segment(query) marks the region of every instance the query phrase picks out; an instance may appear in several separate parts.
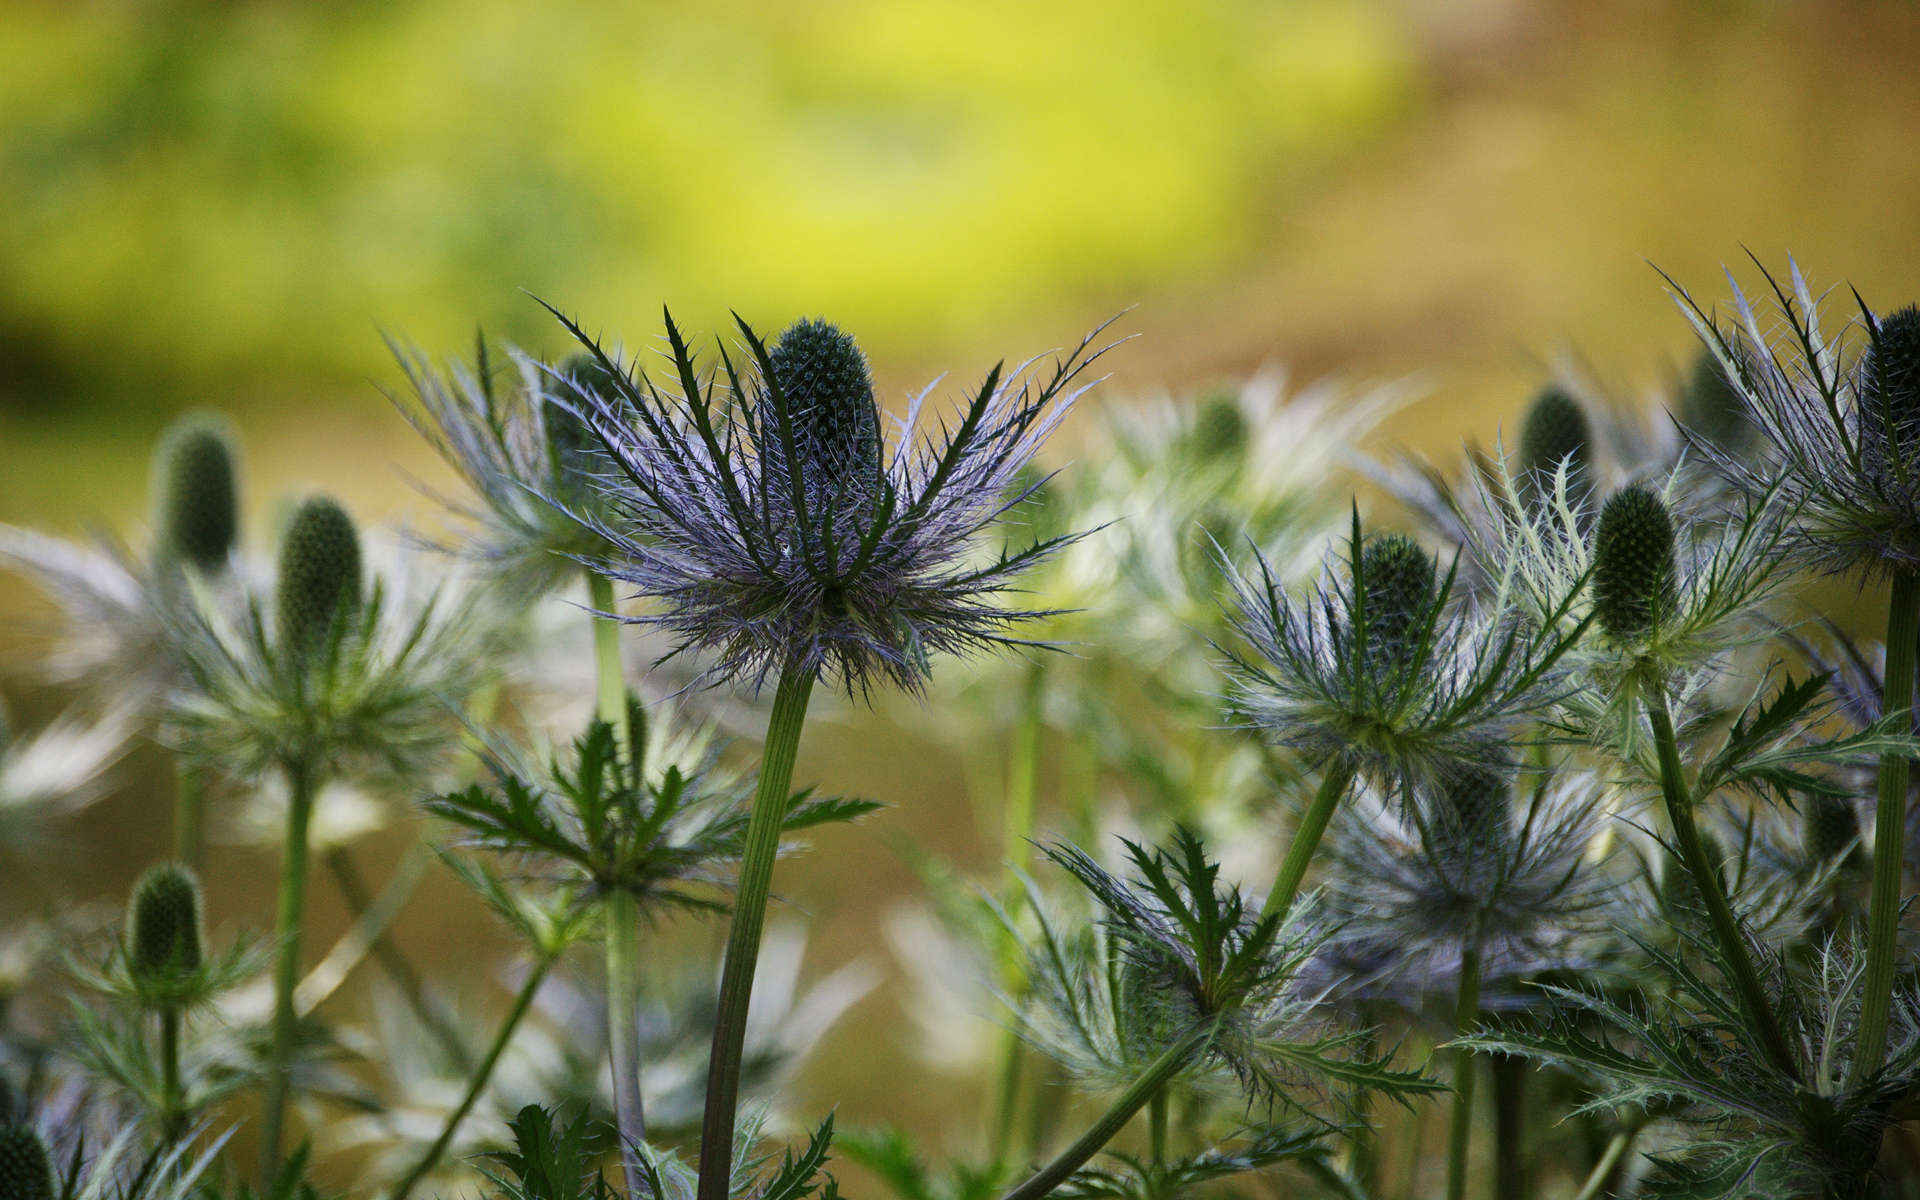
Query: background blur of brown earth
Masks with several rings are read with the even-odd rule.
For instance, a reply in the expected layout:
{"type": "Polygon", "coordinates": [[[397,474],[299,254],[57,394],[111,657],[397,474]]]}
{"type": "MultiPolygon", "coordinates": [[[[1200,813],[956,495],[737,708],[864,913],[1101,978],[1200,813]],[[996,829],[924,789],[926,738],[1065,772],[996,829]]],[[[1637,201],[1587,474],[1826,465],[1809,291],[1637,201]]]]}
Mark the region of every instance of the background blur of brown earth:
{"type": "MultiPolygon", "coordinates": [[[[772,177],[767,197],[727,193],[710,272],[645,244],[674,240],[673,213],[700,209],[699,194],[657,206],[658,230],[637,232],[584,200],[533,192],[525,219],[469,235],[493,254],[448,258],[390,248],[420,280],[363,292],[326,274],[382,269],[315,253],[292,217],[282,244],[269,223],[232,244],[232,280],[193,238],[206,161],[248,184],[245,152],[194,158],[194,139],[233,136],[229,116],[193,117],[191,106],[248,105],[247,78],[173,63],[213,29],[226,46],[323,47],[350,96],[303,95],[317,126],[357,120],[405,166],[409,124],[460,115],[461,136],[511,136],[515,75],[468,98],[429,86],[440,62],[408,60],[405,19],[343,5],[339,37],[275,6],[37,5],[8,0],[0,28],[69,57],[0,89],[0,174],[8,174],[0,274],[0,521],[68,532],[140,521],[151,437],[182,406],[218,404],[243,428],[256,529],[282,491],[329,488],[369,516],[428,516],[409,479],[445,476],[378,393],[396,382],[375,330],[400,330],[434,353],[465,353],[475,320],[548,353],[562,345],[517,288],[530,287],[645,347],[664,299],[691,328],[717,328],[730,305],[769,329],[816,307],[862,333],[888,396],[949,368],[964,383],[992,362],[1057,345],[1130,304],[1107,395],[1192,389],[1281,361],[1299,376],[1422,377],[1431,390],[1391,435],[1436,451],[1512,420],[1555,355],[1573,351],[1624,396],[1677,372],[1692,344],[1651,263],[1710,300],[1725,296],[1722,262],[1751,283],[1744,248],[1777,267],[1790,249],[1821,284],[1850,283],[1882,309],[1920,299],[1920,10],[1907,3],[1503,3],[1304,4],[1300,27],[1262,33],[1264,6],[1199,6],[1225,28],[1306,56],[1283,72],[1207,57],[1221,48],[1153,36],[1186,5],[1048,27],[1009,5],[991,47],[1009,73],[1059,77],[1035,152],[977,237],[924,266],[951,284],[919,289],[899,267],[931,189],[895,178],[843,199],[877,223],[875,268],[839,259],[818,300],[804,289],[809,219],[826,245],[858,245],[859,233],[799,205],[778,136],[739,147],[754,110],[691,108],[621,125],[618,87],[581,101],[615,113],[586,143],[621,162],[649,146],[696,160],[636,161],[631,168],[695,190],[772,177]],[[1205,196],[1159,200],[1155,161],[1183,164],[1182,140],[1222,141],[1205,196]],[[1247,92],[1180,110],[1182,81],[1244,68],[1247,92]],[[149,245],[118,205],[154,208],[166,231],[149,245]],[[1132,85],[1167,88],[1166,98],[1113,108],[1132,85]],[[1004,245],[1023,248],[1022,262],[956,265],[954,255],[996,259],[1004,245]],[[1337,63],[1296,101],[1286,80],[1337,63]],[[304,332],[297,300],[310,289],[317,314],[304,332]],[[119,98],[89,112],[87,95],[112,88],[119,98]],[[595,253],[601,225],[619,253],[595,253]],[[766,164],[704,161],[759,153],[766,164]],[[1261,87],[1286,103],[1260,109],[1261,87]]],[[[985,856],[954,765],[938,763],[879,714],[811,734],[799,776],[897,806],[781,869],[781,889],[810,915],[816,972],[863,954],[884,961],[878,914],[914,886],[890,845],[909,837],[965,859],[985,856]]],[[[937,5],[860,52],[873,91],[813,95],[770,58],[789,37],[802,55],[862,6],[816,3],[775,14],[736,4],[673,25],[714,72],[770,72],[793,92],[760,101],[772,113],[805,106],[851,130],[840,152],[898,163],[865,119],[895,112],[919,67],[968,51],[937,5]]],[[[816,1053],[794,1107],[935,1129],[957,1101],[946,1082],[903,1090],[894,1047],[900,989],[883,986],[816,1053]]],[[[0,916],[52,896],[117,895],[166,835],[156,758],[144,756],[125,791],[82,821],[59,871],[0,881],[0,916]]],[[[436,227],[512,182],[432,149],[419,177],[314,173],[254,179],[261,189],[432,193],[415,208],[370,209],[436,227]]],[[[59,704],[32,685],[32,594],[0,580],[0,688],[31,717],[59,704]]],[[[406,947],[427,960],[478,935],[444,881],[427,888],[400,930],[406,947]]],[[[267,911],[268,862],[236,853],[211,874],[216,919],[267,911]]],[[[551,51],[618,82],[583,5],[580,22],[555,22],[551,51]]],[[[486,46],[491,5],[436,44],[451,57],[486,46]]],[[[443,5],[395,6],[421,22],[447,19],[443,5]]],[[[324,930],[341,920],[323,886],[316,915],[324,930]]],[[[371,872],[399,851],[366,847],[371,872]]],[[[935,236],[963,237],[950,211],[935,236]]]]}

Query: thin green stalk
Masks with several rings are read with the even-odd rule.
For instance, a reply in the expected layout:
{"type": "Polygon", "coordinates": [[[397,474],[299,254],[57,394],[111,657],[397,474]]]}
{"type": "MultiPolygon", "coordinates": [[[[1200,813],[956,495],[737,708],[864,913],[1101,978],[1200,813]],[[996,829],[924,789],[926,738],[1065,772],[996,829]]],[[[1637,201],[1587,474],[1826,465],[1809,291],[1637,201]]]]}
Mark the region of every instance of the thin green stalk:
{"type": "MultiPolygon", "coordinates": [[[[384,923],[376,922],[377,930],[370,949],[384,971],[399,989],[404,1000],[425,1029],[439,1042],[451,1061],[462,1071],[471,1067],[471,1055],[460,1036],[428,1000],[422,980],[404,953],[386,932],[384,923]]],[[[356,924],[365,919],[377,903],[345,847],[337,846],[326,851],[323,861],[356,924]]]]}
{"type": "Polygon", "coordinates": [[[181,1034],[182,1014],[176,1006],[160,1010],[160,1053],[162,1068],[162,1105],[161,1124],[163,1144],[170,1144],[179,1137],[187,1120],[181,1070],[181,1034]]]}
{"type": "Polygon", "coordinates": [[[783,671],[776,689],[736,887],[734,908],[722,974],[709,1067],[699,1158],[698,1200],[728,1200],[732,1146],[748,1009],[773,870],[789,799],[795,760],[815,675],[811,670],[783,671]]]}
{"type": "MultiPolygon", "coordinates": [[[[1015,911],[1021,896],[1018,878],[1019,865],[1034,830],[1037,806],[1042,710],[1046,674],[1044,660],[1036,659],[1030,666],[1022,699],[1022,712],[1009,750],[1003,835],[1004,901],[1010,913],[1015,911]]],[[[1018,1112],[1025,1044],[1014,1029],[1002,1030],[996,1085],[988,1096],[989,1162],[1002,1162],[1008,1153],[1018,1112]]],[[[1021,945],[1008,933],[1000,946],[1000,976],[1004,981],[1016,978],[1021,945]]]]}
{"type": "Polygon", "coordinates": [[[291,1083],[291,1064],[296,1022],[294,994],[299,978],[301,932],[308,861],[308,833],[317,781],[309,762],[296,761],[286,764],[289,806],[281,864],[275,933],[278,947],[274,983],[274,1007],[271,1048],[261,1128],[261,1188],[270,1191],[280,1171],[282,1137],[291,1083]]]}
{"type": "MultiPolygon", "coordinates": [[[[1456,1047],[1453,1051],[1453,1098],[1450,1118],[1446,1189],[1447,1200],[1463,1200],[1466,1193],[1467,1160],[1471,1138],[1477,1065],[1476,1057],[1471,1050],[1456,1047]]],[[[1453,1028],[1456,1036],[1465,1035],[1478,1020],[1481,973],[1481,949],[1476,939],[1463,948],[1453,1028]]]]}
{"type": "Polygon", "coordinates": [[[1622,1161],[1643,1128],[1642,1123],[1632,1123],[1618,1130],[1609,1142],[1600,1158],[1595,1164],[1574,1200],[1600,1200],[1622,1161]]]}
{"type": "Polygon", "coordinates": [[[1646,702],[1659,760],[1663,798],[1673,832],[1675,846],[1705,906],[1713,935],[1731,972],[1735,991],[1745,1012],[1758,1029],[1765,1051],[1776,1068],[1797,1081],[1800,1073],[1748,953],[1745,938],[1729,904],[1717,872],[1706,855],[1693,813],[1693,806],[1678,749],[1677,737],[1663,696],[1651,695],[1646,702]]]}
{"type": "MultiPolygon", "coordinates": [[[[1902,877],[1910,763],[1901,755],[1884,755],[1879,763],[1867,955],[1857,1049],[1849,1070],[1849,1084],[1856,1085],[1884,1064],[1891,1007],[1898,929],[1902,899],[1902,877]]],[[[1889,606],[1882,712],[1890,717],[1900,717],[1903,730],[1911,724],[1917,641],[1920,637],[1920,572],[1905,569],[1894,576],[1889,606]]]]}
{"type": "Polygon", "coordinates": [[[1162,1086],[1153,1093],[1148,1103],[1149,1143],[1152,1162],[1157,1166],[1165,1164],[1168,1145],[1168,1099],[1166,1089],[1162,1086]]]}
{"type": "Polygon", "coordinates": [[[1527,1065],[1525,1060],[1512,1055],[1494,1055],[1489,1062],[1495,1117],[1495,1155],[1494,1192],[1495,1200],[1523,1200],[1527,1194],[1525,1128],[1527,1065]]]}
{"type": "Polygon", "coordinates": [[[175,858],[200,873],[204,865],[204,817],[205,777],[203,770],[182,760],[176,762],[174,812],[175,858]]]}
{"type": "Polygon", "coordinates": [[[1039,1200],[1068,1178],[1102,1149],[1163,1086],[1183,1069],[1212,1038],[1215,1029],[1211,1022],[1203,1022],[1190,1030],[1150,1064],[1143,1073],[1081,1137],[1039,1171],[1005,1195],[1004,1200],[1039,1200]]]}
{"type": "MultiPolygon", "coordinates": [[[[1372,1097],[1362,1089],[1354,1098],[1356,1117],[1349,1138],[1348,1173],[1365,1195],[1375,1194],[1380,1164],[1380,1142],[1372,1115],[1372,1097]]],[[[1366,1034],[1366,1057],[1376,1058],[1383,1048],[1379,1015],[1371,1003],[1363,1008],[1361,1020],[1369,1025],[1366,1034]]]]}
{"type": "Polygon", "coordinates": [[[1315,795],[1300,824],[1262,909],[1262,916],[1286,913],[1299,892],[1309,865],[1320,843],[1332,816],[1353,778],[1352,770],[1340,762],[1329,766],[1315,795]]]}
{"type": "MultiPolygon", "coordinates": [[[[639,908],[633,895],[616,889],[606,895],[603,908],[606,973],[609,1067],[623,1171],[628,1194],[643,1195],[644,1188],[636,1146],[645,1139],[646,1127],[640,1077],[637,987],[639,908]]],[[[621,751],[628,751],[630,739],[629,715],[616,621],[595,615],[593,625],[597,689],[597,716],[613,728],[621,751]]],[[[598,614],[616,611],[612,583],[606,576],[590,571],[587,575],[590,607],[598,614]]]]}
{"type": "Polygon", "coordinates": [[[405,1200],[422,1179],[439,1163],[461,1124],[486,1088],[495,1067],[557,958],[556,952],[548,951],[540,955],[502,1022],[485,1054],[475,1069],[462,1099],[446,1120],[440,1133],[434,1142],[394,1190],[391,1200],[405,1200]]]}

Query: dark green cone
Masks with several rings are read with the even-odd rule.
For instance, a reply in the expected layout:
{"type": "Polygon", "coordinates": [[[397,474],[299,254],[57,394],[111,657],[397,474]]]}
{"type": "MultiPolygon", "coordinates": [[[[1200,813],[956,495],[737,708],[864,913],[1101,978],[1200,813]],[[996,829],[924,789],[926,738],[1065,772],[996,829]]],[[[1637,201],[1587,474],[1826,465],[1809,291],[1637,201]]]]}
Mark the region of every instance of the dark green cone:
{"type": "MultiPolygon", "coordinates": [[[[866,359],[851,336],[821,319],[802,319],[789,326],[769,352],[773,373],[785,399],[802,479],[813,485],[837,486],[846,482],[871,479],[879,473],[881,449],[879,413],[866,359]]],[[[783,460],[785,452],[777,416],[768,405],[762,412],[762,440],[775,463],[783,460]]]]}
{"type": "Polygon", "coordinates": [[[1404,667],[1437,596],[1436,565],[1416,541],[1404,535],[1391,534],[1370,540],[1362,550],[1359,574],[1363,592],[1360,609],[1366,624],[1367,653],[1372,663],[1391,671],[1404,667]]]}
{"type": "Polygon", "coordinates": [[[1464,855],[1483,852],[1509,832],[1512,803],[1512,776],[1509,770],[1489,764],[1475,764],[1461,767],[1442,780],[1433,791],[1430,824],[1436,836],[1464,855]]]}
{"type": "Polygon", "coordinates": [[[1602,629],[1615,639],[1630,639],[1646,633],[1665,613],[1672,601],[1676,574],[1676,545],[1673,521],[1661,500],[1647,488],[1636,486],[1623,489],[1607,501],[1595,530],[1591,587],[1595,609],[1602,629]]]}
{"type": "Polygon", "coordinates": [[[1745,443],[1753,431],[1740,393],[1715,355],[1704,347],[1695,359],[1688,381],[1680,396],[1679,415],[1682,424],[1721,448],[1734,448],[1745,443]]]}
{"type": "Polygon", "coordinates": [[[277,591],[277,635],[282,648],[297,654],[306,654],[325,644],[336,622],[349,619],[361,604],[361,556],[357,532],[351,519],[335,500],[317,496],[302,503],[290,524],[281,547],[277,591]]]}
{"type": "Polygon", "coordinates": [[[136,977],[144,982],[160,982],[196,971],[202,963],[202,904],[199,886],[191,870],[176,864],[161,864],[150,869],[138,881],[131,897],[127,919],[130,965],[136,977]]]}
{"type": "Polygon", "coordinates": [[[1852,806],[1842,799],[1820,794],[1812,794],[1803,799],[1801,812],[1803,848],[1809,862],[1824,864],[1855,847],[1860,833],[1859,819],[1852,806]]]}
{"type": "Polygon", "coordinates": [[[1198,458],[1205,462],[1224,462],[1239,458],[1244,452],[1249,440],[1249,428],[1237,396],[1232,393],[1218,393],[1208,398],[1196,411],[1189,435],[1191,447],[1198,458]]]}
{"type": "Polygon", "coordinates": [[[1863,355],[1858,368],[1860,417],[1862,428],[1862,455],[1879,470],[1894,462],[1905,462],[1907,472],[1920,473],[1915,457],[1920,454],[1920,308],[1909,306],[1879,320],[1869,348],[1863,355]]]}
{"type": "MultiPolygon", "coordinates": [[[[598,472],[597,457],[602,448],[601,440],[591,427],[573,412],[556,404],[545,404],[541,410],[554,479],[560,490],[570,498],[578,498],[586,493],[591,476],[598,472]]],[[[581,352],[566,359],[559,367],[559,372],[582,389],[606,400],[617,400],[622,394],[619,385],[607,367],[594,355],[581,352]]]]}
{"type": "Polygon", "coordinates": [[[237,541],[239,528],[236,453],[226,421],[211,414],[188,414],[169,427],[157,446],[153,468],[156,553],[161,561],[191,565],[209,574],[224,569],[237,541]]]}
{"type": "Polygon", "coordinates": [[[55,1194],[52,1164],[45,1145],[32,1126],[17,1123],[0,1126],[0,1196],[7,1200],[52,1200],[55,1194]]]}
{"type": "Polygon", "coordinates": [[[1590,465],[1592,433],[1586,414],[1574,398],[1557,386],[1548,386],[1539,393],[1526,413],[1521,430],[1519,463],[1522,489],[1538,486],[1533,482],[1536,478],[1550,479],[1565,461],[1570,486],[1585,481],[1590,465]]]}

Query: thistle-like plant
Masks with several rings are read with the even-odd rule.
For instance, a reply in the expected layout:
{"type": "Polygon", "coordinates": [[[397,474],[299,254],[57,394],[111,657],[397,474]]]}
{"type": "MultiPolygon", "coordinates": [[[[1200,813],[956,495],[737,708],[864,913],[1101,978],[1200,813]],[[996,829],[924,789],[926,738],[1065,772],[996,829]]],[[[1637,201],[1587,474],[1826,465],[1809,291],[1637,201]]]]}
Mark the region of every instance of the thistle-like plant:
{"type": "Polygon", "coordinates": [[[702,374],[670,317],[666,332],[677,393],[622,369],[573,323],[565,322],[604,369],[616,396],[574,380],[572,409],[591,426],[612,464],[598,493],[607,515],[575,514],[615,547],[603,573],[660,602],[660,609],[631,619],[668,628],[684,647],[712,655],[714,678],[778,679],[742,862],[721,993],[702,1140],[700,1200],[722,1200],[753,967],[799,739],[813,683],[824,676],[859,694],[880,681],[916,690],[928,674],[930,653],[1016,644],[1011,628],[1024,615],[997,604],[1019,571],[1070,539],[1057,536],[982,562],[973,557],[982,533],[1010,506],[1009,487],[1080,390],[1094,334],[1044,372],[997,367],[937,436],[918,429],[924,392],[890,440],[883,428],[864,358],[851,336],[824,321],[797,321],[770,347],[740,321],[751,362],[743,374],[723,348],[719,371],[702,374]]]}
{"type": "Polygon", "coordinates": [[[1221,886],[1218,867],[1192,832],[1179,828],[1167,850],[1124,842],[1134,881],[1115,876],[1078,848],[1055,843],[1046,852],[1094,899],[1114,958],[1103,964],[1088,956],[1100,943],[1061,935],[1045,922],[1031,964],[1035,1012],[1022,1018],[1038,1047],[1096,1079],[1130,1067],[1132,1077],[1119,1097],[1088,1131],[1008,1195],[1009,1200],[1034,1200],[1066,1181],[1176,1078],[1225,1072],[1249,1103],[1284,1104],[1306,1113],[1291,1097],[1301,1088],[1323,1088],[1330,1083],[1403,1097],[1434,1086],[1419,1075],[1400,1072],[1360,1051],[1361,1034],[1325,1027],[1314,1017],[1315,998],[1294,985],[1314,946],[1302,911],[1257,913],[1237,888],[1221,886]]]}
{"type": "Polygon", "coordinates": [[[1578,596],[1580,580],[1567,580],[1545,621],[1523,621],[1507,586],[1485,603],[1456,595],[1452,568],[1442,577],[1420,546],[1401,535],[1363,538],[1356,509],[1344,558],[1327,562],[1316,585],[1302,597],[1288,596],[1264,557],[1256,556],[1259,578],[1236,577],[1237,631],[1245,648],[1227,651],[1234,674],[1233,704],[1245,724],[1322,768],[1322,782],[1305,813],[1267,902],[1270,910],[1290,904],[1331,816],[1356,776],[1363,774],[1383,785],[1442,779],[1463,769],[1499,761],[1495,748],[1556,699],[1561,688],[1561,660],[1585,631],[1587,621],[1566,619],[1578,596]]]}

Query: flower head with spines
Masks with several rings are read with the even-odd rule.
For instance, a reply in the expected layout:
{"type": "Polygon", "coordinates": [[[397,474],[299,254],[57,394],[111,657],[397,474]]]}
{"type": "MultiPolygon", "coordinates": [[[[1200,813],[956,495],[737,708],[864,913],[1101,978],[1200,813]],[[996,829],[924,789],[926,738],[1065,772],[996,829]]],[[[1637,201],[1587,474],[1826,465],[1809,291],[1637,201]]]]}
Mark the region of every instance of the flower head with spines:
{"type": "Polygon", "coordinates": [[[610,463],[598,486],[599,511],[567,510],[609,545],[610,553],[590,565],[660,603],[658,610],[628,619],[665,628],[683,648],[707,653],[712,680],[764,678],[793,671],[821,674],[857,694],[883,681],[916,691],[927,677],[931,653],[1022,643],[1010,629],[1029,614],[998,604],[1022,569],[1072,540],[1067,534],[981,560],[976,551],[983,532],[1020,499],[1010,485],[1087,384],[1079,378],[1104,350],[1091,350],[1099,329],[1047,369],[997,367],[936,434],[921,427],[925,391],[887,439],[863,358],[850,336],[823,321],[797,322],[770,349],[744,320],[738,323],[749,357],[741,365],[722,347],[719,368],[702,372],[670,316],[665,324],[674,385],[620,369],[575,323],[560,318],[611,374],[617,396],[574,385],[568,406],[593,428],[610,463]]]}

